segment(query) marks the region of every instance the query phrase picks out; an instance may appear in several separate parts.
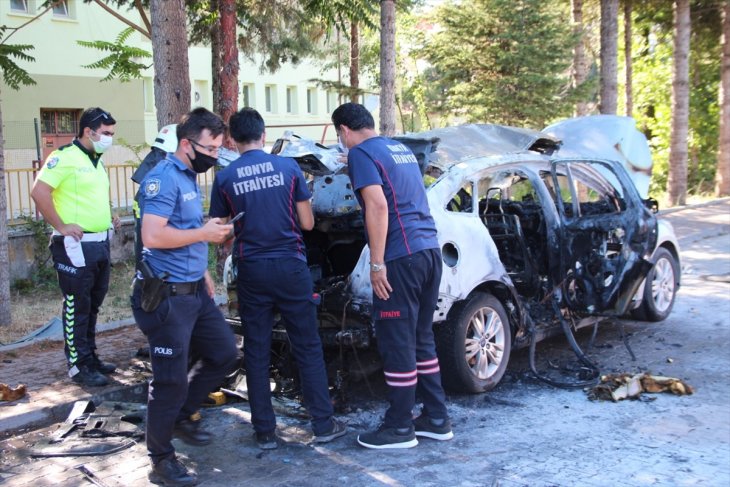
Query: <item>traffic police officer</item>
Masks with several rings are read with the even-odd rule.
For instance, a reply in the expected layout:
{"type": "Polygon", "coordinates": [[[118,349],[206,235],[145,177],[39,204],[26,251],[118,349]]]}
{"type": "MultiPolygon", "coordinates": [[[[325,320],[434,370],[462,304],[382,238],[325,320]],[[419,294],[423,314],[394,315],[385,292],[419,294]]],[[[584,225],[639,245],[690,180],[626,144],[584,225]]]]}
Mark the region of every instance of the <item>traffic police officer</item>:
{"type": "Polygon", "coordinates": [[[364,106],[346,102],[332,113],[332,120],[341,143],[348,148],[348,173],[358,200],[363,210],[370,255],[370,277],[373,289],[373,315],[378,346],[382,359],[390,406],[379,429],[358,436],[358,443],[364,447],[378,449],[415,447],[418,443],[417,436],[449,441],[453,436],[446,409],[432,327],[432,321],[437,302],[442,265],[435,224],[429,210],[420,169],[416,157],[406,146],[394,140],[378,136],[374,129],[374,119],[364,106]],[[421,415],[413,421],[412,416],[417,389],[424,403],[421,415]]]}
{"type": "MultiPolygon", "coordinates": [[[[99,107],[86,109],[81,115],[78,134],[72,143],[59,148],[50,154],[35,181],[31,194],[38,210],[53,228],[50,248],[60,287],[63,294],[62,317],[66,357],[70,376],[75,382],[89,386],[102,386],[109,383],[105,375],[114,371],[116,366],[101,361],[96,353],[96,324],[98,312],[108,289],[110,273],[110,256],[109,231],[112,226],[109,179],[100,156],[112,145],[116,121],[111,114],[99,107]]],[[[115,216],[114,227],[120,224],[115,216]]]]}
{"type": "Polygon", "coordinates": [[[216,175],[211,196],[210,216],[225,218],[244,212],[242,218],[235,223],[234,257],[238,263],[237,293],[244,337],[244,362],[255,437],[261,449],[277,448],[275,432],[276,421],[271,402],[269,375],[271,339],[275,307],[279,310],[290,340],[293,354],[299,368],[304,403],[311,416],[315,442],[324,443],[344,435],[347,428],[334,418],[317,324],[312,281],[306,259],[306,252],[301,229],[311,230],[314,223],[310,200],[311,196],[300,168],[293,159],[269,154],[263,150],[265,140],[264,121],[256,109],[244,108],[230,118],[230,133],[242,156],[216,175]]]}
{"type": "Polygon", "coordinates": [[[216,217],[203,224],[201,192],[196,182],[197,174],[205,172],[213,166],[224,135],[225,125],[218,116],[203,108],[197,108],[184,116],[176,128],[178,143],[177,150],[149,172],[142,185],[144,189],[140,203],[144,249],[141,277],[139,271],[132,296],[133,313],[139,327],[148,339],[153,373],[149,389],[146,434],[147,446],[152,465],[149,475],[150,482],[174,485],[192,485],[198,480],[176,457],[171,440],[174,435],[191,445],[208,445],[212,435],[202,429],[196,412],[208,394],[220,385],[226,374],[231,371],[237,362],[236,339],[213,300],[214,285],[208,271],[208,242],[220,243],[229,238],[234,226],[223,224],[216,217]],[[188,374],[188,358],[191,354],[200,358],[188,374]]]}

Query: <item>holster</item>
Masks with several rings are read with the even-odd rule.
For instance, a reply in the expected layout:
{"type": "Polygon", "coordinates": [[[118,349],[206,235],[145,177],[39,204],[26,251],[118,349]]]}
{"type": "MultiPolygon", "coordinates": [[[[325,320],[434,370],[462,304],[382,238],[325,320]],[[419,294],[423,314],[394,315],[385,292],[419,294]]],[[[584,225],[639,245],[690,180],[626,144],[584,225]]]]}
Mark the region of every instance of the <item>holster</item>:
{"type": "Polygon", "coordinates": [[[164,280],[157,278],[147,278],[141,280],[141,308],[146,312],[151,312],[155,311],[162,301],[169,296],[169,288],[167,284],[164,280]]]}

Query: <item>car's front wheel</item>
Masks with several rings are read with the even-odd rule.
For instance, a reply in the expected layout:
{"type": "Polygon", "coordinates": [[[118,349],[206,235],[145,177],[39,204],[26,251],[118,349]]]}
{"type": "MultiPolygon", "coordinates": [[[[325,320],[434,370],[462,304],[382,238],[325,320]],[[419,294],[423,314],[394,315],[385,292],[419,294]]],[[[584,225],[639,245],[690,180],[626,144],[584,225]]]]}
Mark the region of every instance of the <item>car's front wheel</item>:
{"type": "Polygon", "coordinates": [[[478,393],[490,390],[497,385],[505,373],[511,349],[511,332],[506,313],[501,303],[494,296],[483,293],[475,293],[466,300],[456,305],[447,321],[437,324],[434,328],[443,384],[445,388],[456,391],[478,393]]]}
{"type": "Polygon", "coordinates": [[[641,320],[656,322],[662,321],[668,317],[672,310],[678,288],[679,266],[674,256],[666,248],[659,248],[656,252],[654,258],[654,265],[647,276],[641,305],[633,313],[635,317],[641,320]]]}

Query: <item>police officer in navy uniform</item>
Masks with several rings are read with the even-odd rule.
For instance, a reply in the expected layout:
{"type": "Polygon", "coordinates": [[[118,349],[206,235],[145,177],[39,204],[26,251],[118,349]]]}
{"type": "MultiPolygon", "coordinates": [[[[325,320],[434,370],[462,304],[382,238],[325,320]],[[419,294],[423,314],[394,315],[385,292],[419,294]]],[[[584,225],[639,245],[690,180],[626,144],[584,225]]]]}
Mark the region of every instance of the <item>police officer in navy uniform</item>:
{"type": "Polygon", "coordinates": [[[214,285],[208,271],[208,242],[220,243],[230,237],[233,227],[213,218],[204,224],[201,193],[196,181],[197,174],[205,172],[213,166],[225,132],[225,124],[218,116],[203,108],[197,108],[184,116],[177,127],[178,149],[154,167],[143,181],[144,192],[140,204],[142,219],[142,237],[145,248],[142,266],[149,268],[145,276],[137,275],[132,298],[133,313],[139,327],[148,339],[153,373],[149,389],[146,434],[147,446],[152,465],[149,475],[150,482],[168,485],[194,485],[198,479],[176,457],[171,440],[174,436],[191,445],[208,445],[212,435],[201,428],[197,411],[208,394],[217,387],[237,363],[236,339],[213,300],[214,285]],[[192,354],[199,359],[188,374],[188,357],[192,354]],[[144,305],[153,300],[156,305],[144,305]]]}
{"type": "Polygon", "coordinates": [[[112,146],[116,122],[110,113],[98,107],[86,109],[80,117],[78,135],[73,141],[50,154],[35,181],[31,195],[46,222],[53,227],[50,249],[63,297],[62,317],[64,336],[64,349],[69,369],[68,373],[73,381],[86,386],[105,386],[109,380],[102,374],[111,374],[115,369],[114,364],[102,362],[96,352],[96,323],[99,310],[108,289],[111,263],[110,254],[110,226],[119,227],[119,219],[111,215],[109,178],[101,158],[103,153],[112,146]]]}
{"type": "Polygon", "coordinates": [[[364,215],[366,234],[370,252],[370,275],[373,291],[373,311],[378,348],[382,358],[390,406],[378,430],[358,435],[358,443],[364,447],[378,449],[409,448],[418,445],[417,436],[446,441],[454,437],[447,412],[432,328],[442,270],[442,263],[434,220],[430,213],[420,170],[415,156],[406,146],[394,140],[378,136],[374,129],[373,117],[364,106],[347,102],[333,111],[332,120],[341,144],[348,148],[348,174],[364,215]],[[417,391],[424,402],[419,418],[411,418],[417,391]]]}
{"type": "Polygon", "coordinates": [[[324,443],[344,435],[347,428],[334,418],[317,324],[312,281],[307,262],[302,230],[312,230],[314,223],[310,200],[311,196],[300,168],[293,159],[269,154],[263,150],[265,140],[264,121],[256,109],[244,108],[230,118],[230,135],[235,141],[241,157],[217,173],[211,196],[210,216],[225,220],[244,211],[242,218],[236,222],[233,254],[238,266],[237,292],[244,337],[244,362],[255,438],[261,449],[273,449],[277,447],[275,432],[276,422],[271,402],[269,375],[271,339],[275,307],[280,313],[290,340],[293,354],[299,368],[304,403],[311,416],[315,442],[324,443]]]}

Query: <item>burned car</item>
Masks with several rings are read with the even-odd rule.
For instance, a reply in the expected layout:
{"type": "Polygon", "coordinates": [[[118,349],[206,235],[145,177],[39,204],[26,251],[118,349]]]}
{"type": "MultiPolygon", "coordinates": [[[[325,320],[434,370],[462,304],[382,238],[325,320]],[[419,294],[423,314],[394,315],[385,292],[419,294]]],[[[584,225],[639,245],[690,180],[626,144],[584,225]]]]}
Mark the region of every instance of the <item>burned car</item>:
{"type": "MultiPolygon", "coordinates": [[[[512,349],[531,346],[550,335],[564,332],[579,351],[571,332],[611,317],[631,317],[660,322],[670,314],[680,282],[679,246],[670,224],[656,217],[656,201],[646,197],[652,160],[647,143],[631,118],[601,115],[566,120],[540,131],[493,125],[465,125],[394,137],[411,148],[421,164],[430,208],[437,227],[444,268],[433,323],[443,382],[446,389],[478,393],[495,387],[504,375],[512,349]]],[[[309,264],[320,299],[318,314],[325,358],[336,380],[377,368],[369,275],[369,251],[364,239],[362,214],[337,151],[290,135],[279,140],[271,151],[295,158],[309,177],[316,228],[305,234],[309,264]]],[[[277,325],[274,331],[273,364],[280,374],[292,374],[285,330],[277,325]]],[[[228,259],[224,278],[229,285],[230,322],[236,326],[235,268],[228,259]]]]}

